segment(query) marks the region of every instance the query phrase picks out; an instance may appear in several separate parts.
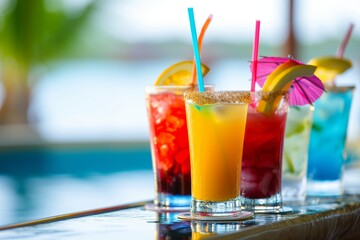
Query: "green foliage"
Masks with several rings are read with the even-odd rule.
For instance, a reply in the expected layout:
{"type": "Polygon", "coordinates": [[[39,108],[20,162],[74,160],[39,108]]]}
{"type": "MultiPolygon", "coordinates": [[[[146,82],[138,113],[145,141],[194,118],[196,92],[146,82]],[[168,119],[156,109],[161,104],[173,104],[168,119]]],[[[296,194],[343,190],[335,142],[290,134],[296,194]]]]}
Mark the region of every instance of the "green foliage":
{"type": "Polygon", "coordinates": [[[29,72],[33,67],[61,57],[66,50],[73,44],[81,31],[89,21],[96,8],[97,1],[92,1],[82,9],[77,12],[72,14],[62,5],[60,0],[53,1],[53,7],[49,8],[49,1],[45,0],[10,0],[6,7],[0,15],[0,57],[2,61],[12,60],[22,71],[29,72]]]}

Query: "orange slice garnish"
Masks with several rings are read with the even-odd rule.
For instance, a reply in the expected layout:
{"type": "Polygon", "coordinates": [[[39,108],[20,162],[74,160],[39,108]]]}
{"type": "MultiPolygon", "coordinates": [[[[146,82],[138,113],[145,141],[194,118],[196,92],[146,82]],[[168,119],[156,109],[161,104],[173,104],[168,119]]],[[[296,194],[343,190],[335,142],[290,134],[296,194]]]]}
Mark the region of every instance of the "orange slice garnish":
{"type": "MultiPolygon", "coordinates": [[[[190,61],[182,61],[174,64],[169,67],[163,71],[156,81],[155,84],[160,86],[167,85],[191,85],[192,83],[192,79],[193,61],[189,60],[190,61]]],[[[203,77],[204,76],[210,71],[209,67],[204,64],[201,64],[203,77]]]]}

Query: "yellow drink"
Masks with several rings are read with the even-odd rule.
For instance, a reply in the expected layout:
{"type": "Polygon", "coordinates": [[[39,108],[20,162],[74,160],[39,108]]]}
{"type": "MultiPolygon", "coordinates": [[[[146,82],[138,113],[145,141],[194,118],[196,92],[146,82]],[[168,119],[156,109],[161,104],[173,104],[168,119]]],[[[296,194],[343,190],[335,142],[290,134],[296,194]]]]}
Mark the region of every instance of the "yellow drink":
{"type": "Polygon", "coordinates": [[[250,98],[248,92],[207,92],[203,93],[195,92],[185,92],[186,106],[186,112],[189,136],[191,168],[192,196],[196,201],[211,202],[225,202],[233,199],[237,199],[240,195],[241,169],[244,135],[247,113],[247,104],[250,98]]]}
{"type": "Polygon", "coordinates": [[[211,104],[203,106],[199,106],[195,104],[188,104],[186,110],[188,115],[190,115],[188,128],[191,134],[190,138],[191,163],[194,170],[192,177],[192,196],[199,200],[214,201],[223,201],[239,196],[240,188],[242,154],[242,150],[247,109],[247,104],[211,104]]]}

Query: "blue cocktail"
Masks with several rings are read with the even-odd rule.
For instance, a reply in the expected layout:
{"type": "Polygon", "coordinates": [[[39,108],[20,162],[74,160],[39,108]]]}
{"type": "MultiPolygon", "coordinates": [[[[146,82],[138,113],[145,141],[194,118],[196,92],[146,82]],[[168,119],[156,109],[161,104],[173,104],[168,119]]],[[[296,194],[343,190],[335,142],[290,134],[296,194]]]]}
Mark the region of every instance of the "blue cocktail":
{"type": "Polygon", "coordinates": [[[308,195],[329,196],[339,195],[343,193],[342,174],[343,173],[344,153],[349,116],[353,94],[354,87],[330,87],[315,104],[315,108],[309,149],[308,174],[308,187],[307,191],[308,195]]]}

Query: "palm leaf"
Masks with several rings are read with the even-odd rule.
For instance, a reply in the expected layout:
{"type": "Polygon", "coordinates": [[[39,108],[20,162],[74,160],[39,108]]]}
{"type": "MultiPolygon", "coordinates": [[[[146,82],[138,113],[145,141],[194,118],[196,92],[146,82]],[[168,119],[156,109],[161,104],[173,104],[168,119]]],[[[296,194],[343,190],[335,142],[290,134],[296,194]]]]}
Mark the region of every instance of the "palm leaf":
{"type": "Polygon", "coordinates": [[[0,52],[3,59],[13,59],[23,71],[28,71],[32,68],[40,63],[45,63],[51,60],[61,57],[63,52],[73,44],[81,31],[85,26],[95,10],[98,1],[93,1],[89,4],[76,15],[71,17],[62,7],[53,11],[48,11],[45,0],[12,0],[4,14],[1,20],[0,37],[0,52]]]}
{"type": "Polygon", "coordinates": [[[70,17],[65,15],[64,12],[58,12],[48,16],[48,24],[47,28],[51,28],[56,29],[46,40],[43,46],[41,59],[43,60],[52,59],[63,55],[64,51],[72,47],[78,38],[81,32],[86,26],[97,7],[98,1],[93,1],[84,8],[81,12],[74,16],[70,17]]]}

